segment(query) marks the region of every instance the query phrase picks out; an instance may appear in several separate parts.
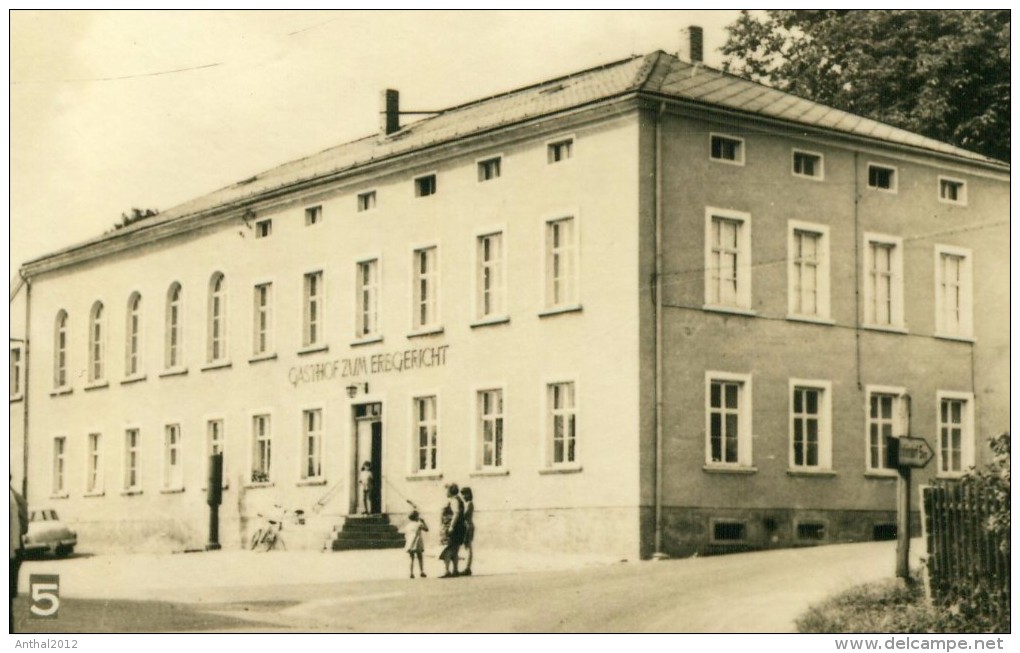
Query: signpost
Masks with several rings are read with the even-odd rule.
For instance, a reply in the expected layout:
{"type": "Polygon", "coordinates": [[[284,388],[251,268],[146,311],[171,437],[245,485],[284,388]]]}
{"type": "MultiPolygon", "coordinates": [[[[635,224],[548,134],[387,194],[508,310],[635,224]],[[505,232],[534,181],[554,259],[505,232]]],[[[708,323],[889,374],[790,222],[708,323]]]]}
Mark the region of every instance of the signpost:
{"type": "Polygon", "coordinates": [[[924,468],[935,454],[926,439],[907,436],[888,437],[886,442],[888,459],[888,466],[896,468],[898,473],[897,490],[897,549],[896,576],[910,583],[909,568],[910,489],[911,481],[911,468],[924,468]]]}

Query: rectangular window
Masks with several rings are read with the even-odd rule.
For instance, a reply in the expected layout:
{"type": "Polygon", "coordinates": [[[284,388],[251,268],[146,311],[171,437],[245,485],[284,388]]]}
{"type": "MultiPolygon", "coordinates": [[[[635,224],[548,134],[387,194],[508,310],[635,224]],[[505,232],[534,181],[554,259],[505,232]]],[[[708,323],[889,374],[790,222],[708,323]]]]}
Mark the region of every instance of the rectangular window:
{"type": "Polygon", "coordinates": [[[751,306],[750,215],[745,213],[718,210],[709,208],[706,212],[706,308],[712,308],[749,310],[751,306]]]}
{"type": "Polygon", "coordinates": [[[896,168],[870,164],[868,166],[868,186],[870,188],[892,192],[896,192],[897,188],[896,168]]]}
{"type": "Polygon", "coordinates": [[[905,392],[899,388],[869,388],[867,389],[868,401],[868,445],[867,472],[881,472],[894,469],[887,465],[888,444],[886,439],[906,435],[905,392]]]}
{"type": "Polygon", "coordinates": [[[547,145],[547,159],[549,164],[561,162],[571,159],[573,150],[573,138],[567,138],[552,142],[547,145]]]}
{"type": "Polygon", "coordinates": [[[548,418],[548,423],[551,445],[551,465],[568,465],[577,463],[576,414],[576,407],[575,386],[573,382],[552,383],[547,386],[549,411],[548,418]]]}
{"type": "Polygon", "coordinates": [[[790,407],[791,469],[807,471],[827,470],[831,468],[831,409],[830,398],[831,386],[830,382],[790,380],[790,407]]]}
{"type": "Polygon", "coordinates": [[[433,472],[439,469],[438,462],[437,401],[435,396],[417,397],[413,400],[415,445],[416,449],[415,472],[433,472]]]}
{"type": "Polygon", "coordinates": [[[795,176],[806,177],[821,180],[824,174],[822,155],[817,153],[793,150],[793,167],[792,171],[795,176]]]}
{"type": "Polygon", "coordinates": [[[751,375],[729,374],[714,372],[706,372],[707,405],[706,410],[706,464],[713,466],[750,466],[752,460],[751,453],[751,375]]]}
{"type": "MultiPolygon", "coordinates": [[[[207,421],[206,471],[206,480],[210,477],[210,458],[214,455],[223,455],[225,452],[225,438],[224,421],[221,419],[212,419],[207,421]]],[[[226,469],[226,464],[224,459],[222,471],[222,485],[225,489],[228,485],[228,477],[226,469]]]]}
{"type": "Polygon", "coordinates": [[[577,304],[577,237],[575,220],[572,216],[546,222],[546,308],[565,307],[577,304]]]}
{"type": "Polygon", "coordinates": [[[501,176],[501,157],[495,157],[478,162],[477,166],[478,178],[478,182],[493,180],[501,176]]]}
{"type": "Polygon", "coordinates": [[[935,246],[936,283],[936,323],[935,336],[967,338],[972,337],[972,270],[970,250],[940,245],[935,246]]]}
{"type": "Polygon", "coordinates": [[[126,360],[125,369],[127,377],[132,377],[141,373],[141,295],[134,293],[129,300],[127,315],[126,334],[126,360]]]}
{"type": "Polygon", "coordinates": [[[710,134],[710,159],[738,165],[744,165],[744,140],[740,138],[724,135],[710,134]]]}
{"type": "Polygon", "coordinates": [[[266,354],[273,351],[272,332],[272,283],[257,284],[254,289],[253,350],[254,355],[266,354]]]}
{"type": "Polygon", "coordinates": [[[967,200],[966,185],[964,181],[939,176],[938,180],[939,186],[939,200],[945,203],[963,205],[967,205],[967,200]]]}
{"type": "Polygon", "coordinates": [[[181,439],[181,430],[179,424],[170,424],[165,426],[164,449],[164,468],[163,481],[164,489],[178,490],[183,489],[184,485],[181,439]]]}
{"type": "Polygon", "coordinates": [[[318,224],[322,222],[323,213],[322,212],[322,206],[313,206],[305,209],[305,225],[310,226],[318,224]]]}
{"type": "Polygon", "coordinates": [[[105,355],[105,329],[102,304],[97,302],[94,306],[90,315],[89,332],[89,382],[101,382],[104,377],[105,355]]]}
{"type": "Polygon", "coordinates": [[[505,311],[504,300],[504,267],[503,236],[501,232],[478,236],[477,241],[477,250],[476,254],[478,263],[476,284],[477,290],[477,317],[483,319],[503,315],[505,311]]]}
{"type": "Polygon", "coordinates": [[[126,429],[125,434],[124,467],[124,489],[127,491],[133,491],[138,489],[140,485],[139,478],[140,433],[138,429],[126,429]]]}
{"type": "Polygon", "coordinates": [[[974,465],[974,426],[971,408],[973,395],[968,393],[938,392],[938,475],[951,476],[961,475],[974,465]]]}
{"type": "Polygon", "coordinates": [[[254,415],[253,420],[253,430],[252,435],[253,439],[251,483],[268,483],[271,479],[271,424],[269,415],[254,415]]]}
{"type": "Polygon", "coordinates": [[[68,382],[67,367],[67,326],[68,316],[66,312],[60,311],[57,318],[54,334],[54,386],[59,389],[66,387],[68,382]]]}
{"type": "Polygon", "coordinates": [[[89,433],[87,443],[87,465],[85,494],[96,494],[102,492],[101,441],[101,435],[97,433],[89,433]]]}
{"type": "Polygon", "coordinates": [[[323,275],[322,271],[304,274],[303,302],[304,306],[303,317],[303,331],[302,340],[305,347],[316,345],[322,341],[322,329],[323,275]]]}
{"type": "Polygon", "coordinates": [[[865,264],[866,268],[864,296],[865,304],[865,326],[879,327],[903,328],[903,285],[902,238],[866,233],[865,264]]]}
{"type": "Polygon", "coordinates": [[[266,238],[270,236],[272,232],[272,219],[263,219],[265,220],[260,220],[255,223],[255,238],[257,239],[266,238]]]}
{"type": "Polygon", "coordinates": [[[20,346],[12,346],[10,349],[10,380],[9,393],[10,399],[20,398],[22,393],[22,350],[20,346]]]}
{"type": "Polygon", "coordinates": [[[322,475],[322,409],[304,410],[302,416],[302,459],[301,476],[302,480],[319,479],[322,475]]]}
{"type": "Polygon", "coordinates": [[[60,436],[54,438],[52,480],[51,488],[53,496],[61,496],[66,494],[65,476],[66,468],[66,437],[60,436]]]}
{"type": "Polygon", "coordinates": [[[413,254],[413,268],[414,272],[413,287],[413,329],[420,329],[438,325],[438,287],[439,283],[438,268],[438,249],[435,245],[427,248],[415,250],[413,254]]]}
{"type": "Polygon", "coordinates": [[[361,338],[373,336],[378,333],[378,259],[367,260],[357,263],[357,280],[356,337],[361,338]]]}
{"type": "Polygon", "coordinates": [[[368,211],[376,208],[377,198],[376,191],[372,190],[358,194],[357,199],[357,208],[358,212],[368,211]]]}
{"type": "Polygon", "coordinates": [[[503,416],[503,391],[499,389],[480,391],[478,395],[479,435],[480,455],[479,465],[481,469],[501,469],[503,464],[504,429],[503,416]]]}
{"type": "Polygon", "coordinates": [[[437,191],[437,180],[435,174],[425,175],[414,180],[415,192],[415,197],[424,197],[434,195],[437,191]]]}
{"type": "Polygon", "coordinates": [[[829,255],[828,226],[790,221],[788,246],[789,302],[788,310],[790,317],[824,320],[829,318],[830,303],[829,296],[829,255]]]}
{"type": "Polygon", "coordinates": [[[727,542],[742,541],[746,539],[746,524],[742,522],[728,521],[714,521],[712,525],[712,540],[715,542],[727,542]]]}

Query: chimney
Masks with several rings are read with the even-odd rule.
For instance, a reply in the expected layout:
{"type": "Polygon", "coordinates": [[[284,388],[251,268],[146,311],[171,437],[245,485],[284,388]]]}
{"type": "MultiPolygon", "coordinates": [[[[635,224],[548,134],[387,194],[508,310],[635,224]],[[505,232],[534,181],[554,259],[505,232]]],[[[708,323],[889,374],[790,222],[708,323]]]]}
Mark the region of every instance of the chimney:
{"type": "Polygon", "coordinates": [[[380,96],[380,136],[386,136],[392,134],[400,129],[399,120],[399,91],[391,89],[385,89],[380,96]]]}
{"type": "Polygon", "coordinates": [[[688,58],[691,63],[703,63],[703,29],[699,26],[692,25],[688,29],[688,58]]]}

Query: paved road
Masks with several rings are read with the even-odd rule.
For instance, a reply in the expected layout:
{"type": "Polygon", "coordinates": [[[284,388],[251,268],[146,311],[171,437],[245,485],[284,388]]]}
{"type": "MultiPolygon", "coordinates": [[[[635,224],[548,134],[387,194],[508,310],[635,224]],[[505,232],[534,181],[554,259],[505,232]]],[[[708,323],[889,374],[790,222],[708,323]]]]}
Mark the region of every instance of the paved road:
{"type": "MultiPolygon", "coordinates": [[[[166,598],[162,603],[144,602],[116,603],[123,628],[118,628],[118,616],[105,615],[103,631],[142,630],[153,632],[200,630],[335,632],[791,632],[797,616],[813,603],[855,584],[891,576],[894,565],[894,543],[863,543],[669,561],[588,565],[560,571],[518,571],[452,579],[412,579],[394,577],[400,567],[389,564],[390,576],[381,580],[352,579],[345,582],[254,583],[209,589],[194,586],[159,592],[166,598]]],[[[71,597],[65,611],[82,615],[100,609],[103,603],[71,597]]],[[[55,622],[23,622],[23,628],[61,628],[55,622]]]]}

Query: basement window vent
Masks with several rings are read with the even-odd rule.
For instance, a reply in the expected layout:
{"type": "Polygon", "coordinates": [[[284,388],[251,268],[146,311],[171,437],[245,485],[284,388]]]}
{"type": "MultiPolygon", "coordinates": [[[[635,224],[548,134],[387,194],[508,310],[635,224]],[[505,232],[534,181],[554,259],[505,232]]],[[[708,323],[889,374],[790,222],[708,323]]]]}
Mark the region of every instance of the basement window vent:
{"type": "Polygon", "coordinates": [[[738,541],[742,541],[746,539],[746,525],[742,522],[716,522],[713,526],[713,540],[723,542],[738,541]]]}
{"type": "Polygon", "coordinates": [[[825,524],[821,523],[799,523],[797,526],[797,537],[801,540],[824,540],[826,536],[826,531],[825,524]]]}
{"type": "Polygon", "coordinates": [[[877,524],[873,526],[873,541],[882,541],[897,540],[897,528],[896,524],[877,524]]]}

